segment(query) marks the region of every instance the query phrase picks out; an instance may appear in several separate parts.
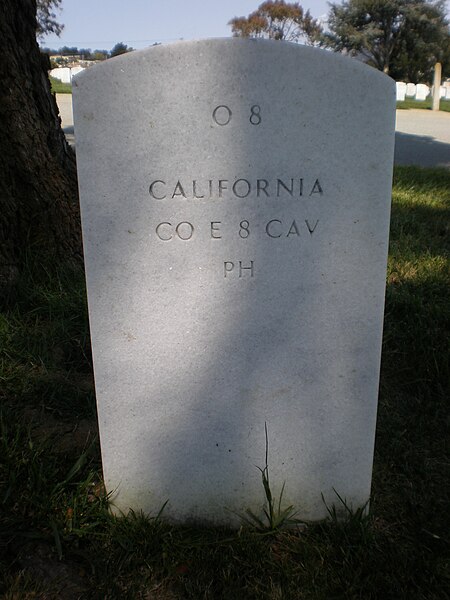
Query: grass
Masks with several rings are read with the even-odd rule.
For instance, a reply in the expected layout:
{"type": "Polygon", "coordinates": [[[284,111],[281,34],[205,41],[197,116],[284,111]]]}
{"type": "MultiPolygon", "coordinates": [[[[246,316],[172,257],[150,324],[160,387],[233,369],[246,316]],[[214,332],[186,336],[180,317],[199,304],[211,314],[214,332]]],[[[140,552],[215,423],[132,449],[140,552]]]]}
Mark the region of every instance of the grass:
{"type": "Polygon", "coordinates": [[[1,383],[0,454],[0,596],[6,600],[90,598],[94,599],[319,600],[347,599],[440,600],[450,597],[450,541],[449,395],[450,370],[449,334],[450,172],[401,166],[395,173],[379,410],[370,514],[347,511],[347,519],[339,522],[332,506],[327,521],[300,528],[259,532],[255,527],[245,526],[238,532],[221,529],[170,526],[158,515],[149,518],[135,512],[118,519],[108,513],[108,500],[102,485],[100,454],[97,438],[83,274],[73,268],[48,270],[29,264],[15,303],[0,315],[0,373],[1,383]]]}
{"type": "Polygon", "coordinates": [[[71,94],[72,92],[72,85],[69,83],[64,83],[57,79],[52,77],[50,77],[51,89],[52,93],[64,93],[71,94]]]}
{"type": "Polygon", "coordinates": [[[283,498],[285,487],[284,482],[277,500],[273,497],[270,481],[268,460],[269,452],[269,443],[267,423],[265,423],[265,468],[257,467],[261,474],[262,484],[266,501],[266,507],[263,507],[263,519],[248,508],[243,515],[238,515],[243,523],[263,533],[275,532],[290,526],[303,523],[300,520],[295,518],[296,511],[293,505],[287,506],[283,505],[283,498]]]}
{"type": "MultiPolygon", "coordinates": [[[[396,105],[397,109],[421,109],[432,110],[432,101],[431,97],[430,97],[423,101],[419,101],[412,99],[405,99],[405,101],[398,101],[396,105]]],[[[440,111],[450,112],[450,100],[444,99],[440,99],[440,111]]]]}

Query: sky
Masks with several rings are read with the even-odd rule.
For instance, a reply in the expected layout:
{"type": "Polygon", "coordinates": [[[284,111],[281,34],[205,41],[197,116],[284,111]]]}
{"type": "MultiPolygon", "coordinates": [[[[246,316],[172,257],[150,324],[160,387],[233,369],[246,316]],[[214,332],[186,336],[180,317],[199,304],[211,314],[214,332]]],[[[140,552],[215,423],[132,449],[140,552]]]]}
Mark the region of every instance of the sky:
{"type": "MultiPolygon", "coordinates": [[[[57,20],[65,26],[61,36],[49,35],[42,40],[41,46],[57,49],[63,46],[109,50],[118,42],[122,42],[136,49],[144,48],[156,42],[167,43],[181,39],[186,40],[231,36],[231,29],[226,23],[235,16],[248,16],[264,0],[62,0],[62,9],[57,20]]],[[[299,3],[316,18],[325,17],[329,10],[328,0],[306,0],[299,3]]]]}

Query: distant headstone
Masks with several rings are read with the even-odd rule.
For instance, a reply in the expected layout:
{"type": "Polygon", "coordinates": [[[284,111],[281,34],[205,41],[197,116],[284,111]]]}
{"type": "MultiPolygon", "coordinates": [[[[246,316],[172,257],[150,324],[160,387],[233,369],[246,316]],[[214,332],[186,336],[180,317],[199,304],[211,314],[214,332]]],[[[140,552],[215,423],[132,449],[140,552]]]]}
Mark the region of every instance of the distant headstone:
{"type": "Polygon", "coordinates": [[[396,82],[396,100],[399,101],[404,101],[405,99],[407,84],[403,82],[396,82]]]}
{"type": "Polygon", "coordinates": [[[259,514],[265,498],[258,466],[264,467],[267,423],[272,493],[278,496],[285,481],[284,502],[295,505],[303,519],[318,519],[327,515],[324,501],[339,504],[335,490],[355,509],[367,503],[370,493],[382,332],[394,138],[395,84],[389,77],[352,59],[309,47],[269,40],[223,39],[159,46],[113,59],[80,74],[74,82],[75,124],[90,317],[104,476],[116,510],[141,509],[155,514],[168,499],[164,514],[174,521],[238,525],[237,513],[250,509],[259,514]],[[372,90],[362,103],[354,89],[372,90]],[[328,92],[330,78],[334,82],[332,96],[328,92]]]}
{"type": "Polygon", "coordinates": [[[71,68],[71,76],[72,78],[79,74],[80,73],[84,70],[84,67],[78,66],[76,66],[71,68]]]}
{"type": "Polygon", "coordinates": [[[74,67],[61,67],[55,68],[49,71],[49,75],[54,78],[59,80],[63,83],[71,83],[73,77],[84,70],[84,68],[79,66],[74,67]]]}
{"type": "Polygon", "coordinates": [[[49,75],[54,78],[57,79],[63,83],[70,83],[71,81],[71,71],[69,67],[58,67],[49,71],[49,75]]]}
{"type": "Polygon", "coordinates": [[[407,83],[406,88],[406,96],[409,97],[414,97],[416,93],[416,84],[411,83],[407,83]]]}
{"type": "Polygon", "coordinates": [[[424,101],[430,93],[430,89],[427,85],[423,84],[417,84],[416,87],[416,92],[415,99],[419,101],[424,101]]]}

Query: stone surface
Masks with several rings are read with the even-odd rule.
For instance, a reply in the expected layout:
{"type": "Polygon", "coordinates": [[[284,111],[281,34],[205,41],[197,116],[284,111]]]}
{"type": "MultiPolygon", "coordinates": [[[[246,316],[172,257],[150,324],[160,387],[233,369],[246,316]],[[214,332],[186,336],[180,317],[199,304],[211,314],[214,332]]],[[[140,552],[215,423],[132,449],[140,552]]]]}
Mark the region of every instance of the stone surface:
{"type": "Polygon", "coordinates": [[[261,511],[265,498],[258,466],[265,467],[265,422],[268,428],[271,484],[276,497],[285,481],[285,503],[294,504],[304,519],[317,519],[327,515],[321,493],[329,505],[337,501],[334,489],[354,507],[364,505],[370,493],[381,344],[394,136],[395,84],[390,78],[352,59],[304,46],[264,40],[223,39],[160,46],[112,59],[79,75],[74,82],[74,109],[89,305],[104,474],[117,510],[140,509],[155,514],[168,499],[164,514],[172,520],[237,525],[240,519],[231,511],[261,511]],[[371,89],[363,99],[354,89],[371,89]]]}

